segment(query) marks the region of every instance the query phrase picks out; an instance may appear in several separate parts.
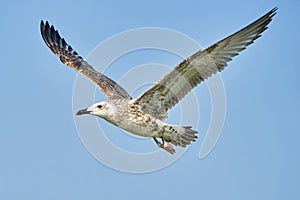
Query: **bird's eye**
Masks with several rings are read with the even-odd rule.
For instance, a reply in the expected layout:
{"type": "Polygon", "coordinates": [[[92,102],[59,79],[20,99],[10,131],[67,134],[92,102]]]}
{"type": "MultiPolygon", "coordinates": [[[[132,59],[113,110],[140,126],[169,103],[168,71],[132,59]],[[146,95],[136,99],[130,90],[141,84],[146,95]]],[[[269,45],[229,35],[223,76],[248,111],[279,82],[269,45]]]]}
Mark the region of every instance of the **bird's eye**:
{"type": "Polygon", "coordinates": [[[97,105],[97,108],[101,109],[102,107],[102,105],[97,105]]]}

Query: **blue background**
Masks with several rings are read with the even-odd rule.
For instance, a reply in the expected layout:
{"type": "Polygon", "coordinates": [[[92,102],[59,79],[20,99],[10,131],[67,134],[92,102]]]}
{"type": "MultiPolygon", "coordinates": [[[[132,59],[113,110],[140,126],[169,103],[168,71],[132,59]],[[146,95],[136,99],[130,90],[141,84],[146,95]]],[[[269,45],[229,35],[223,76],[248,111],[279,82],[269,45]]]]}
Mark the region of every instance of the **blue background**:
{"type": "MultiPolygon", "coordinates": [[[[300,68],[298,60],[300,39],[299,6],[298,1],[186,1],[182,2],[166,1],[105,1],[56,1],[9,1],[1,4],[0,33],[1,76],[0,83],[1,98],[0,169],[0,199],[152,199],[156,198],[183,199],[299,199],[299,162],[299,135],[300,87],[299,78],[300,68]],[[72,104],[72,90],[76,73],[61,64],[45,45],[40,37],[39,24],[41,19],[49,20],[78,52],[84,57],[98,44],[113,35],[128,29],[153,26],[173,29],[187,34],[205,47],[234,32],[256,19],[274,7],[279,6],[278,13],[263,36],[233,61],[229,63],[229,67],[222,73],[227,95],[227,114],[222,136],[213,151],[204,160],[199,160],[198,155],[202,137],[175,163],[162,170],[146,174],[129,174],[116,171],[105,166],[96,160],[86,151],[77,134],[73,119],[72,104]]],[[[163,61],[173,67],[181,59],[172,57],[163,61]]],[[[201,86],[196,89],[199,96],[206,92],[205,86],[201,86]]],[[[120,74],[111,71],[109,76],[117,80],[120,74]]],[[[150,148],[156,148],[149,139],[150,148]]],[[[205,121],[205,112],[201,117],[205,121]]],[[[159,55],[155,61],[159,62],[159,55]]]]}

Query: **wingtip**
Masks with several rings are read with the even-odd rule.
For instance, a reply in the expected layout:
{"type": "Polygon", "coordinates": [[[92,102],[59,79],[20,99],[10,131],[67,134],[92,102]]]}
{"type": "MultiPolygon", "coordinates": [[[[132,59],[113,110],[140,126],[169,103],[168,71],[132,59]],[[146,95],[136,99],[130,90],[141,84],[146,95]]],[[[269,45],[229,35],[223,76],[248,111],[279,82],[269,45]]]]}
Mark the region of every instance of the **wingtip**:
{"type": "Polygon", "coordinates": [[[275,15],[277,14],[278,8],[276,5],[269,13],[269,14],[271,18],[275,15]]]}
{"type": "Polygon", "coordinates": [[[45,25],[44,26],[44,21],[42,19],[40,22],[40,30],[42,31],[45,25]]]}
{"type": "Polygon", "coordinates": [[[52,47],[58,44],[55,44],[60,41],[58,40],[63,40],[63,38],[61,38],[58,32],[54,27],[52,24],[51,26],[47,20],[41,20],[40,25],[40,29],[42,37],[49,48],[53,51],[52,47]]]}
{"type": "Polygon", "coordinates": [[[275,12],[278,10],[278,6],[276,6],[270,11],[275,12]]]}
{"type": "Polygon", "coordinates": [[[40,27],[41,29],[47,26],[49,26],[49,22],[47,21],[41,20],[40,23],[40,27]]]}
{"type": "Polygon", "coordinates": [[[277,13],[278,8],[276,5],[272,10],[268,11],[270,12],[265,15],[268,15],[269,21],[270,23],[273,19],[273,18],[277,13]]]}
{"type": "Polygon", "coordinates": [[[42,20],[40,21],[40,25],[41,31],[42,31],[49,28],[49,29],[53,27],[54,28],[52,24],[51,27],[49,23],[46,19],[46,21],[42,20]]]}

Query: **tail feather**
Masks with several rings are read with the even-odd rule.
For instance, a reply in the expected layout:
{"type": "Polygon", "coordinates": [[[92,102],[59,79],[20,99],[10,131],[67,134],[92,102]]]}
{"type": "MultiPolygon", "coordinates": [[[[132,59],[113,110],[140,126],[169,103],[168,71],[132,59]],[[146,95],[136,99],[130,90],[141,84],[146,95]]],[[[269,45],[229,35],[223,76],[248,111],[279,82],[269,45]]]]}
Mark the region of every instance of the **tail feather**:
{"type": "Polygon", "coordinates": [[[193,131],[191,126],[177,126],[167,125],[164,127],[165,131],[163,137],[167,142],[171,142],[173,144],[177,146],[185,147],[190,144],[192,143],[190,142],[196,141],[197,137],[197,131],[194,130],[193,131]]]}

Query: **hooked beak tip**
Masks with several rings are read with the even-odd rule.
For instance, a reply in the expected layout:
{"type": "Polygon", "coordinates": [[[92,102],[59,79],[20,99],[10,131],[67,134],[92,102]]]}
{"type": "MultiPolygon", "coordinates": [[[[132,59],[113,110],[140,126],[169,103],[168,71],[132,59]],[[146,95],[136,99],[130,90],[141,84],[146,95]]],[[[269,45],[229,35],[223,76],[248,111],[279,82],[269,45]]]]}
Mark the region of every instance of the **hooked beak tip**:
{"type": "Polygon", "coordinates": [[[78,115],[90,114],[91,111],[88,111],[87,108],[85,109],[80,110],[75,114],[78,115]]]}

